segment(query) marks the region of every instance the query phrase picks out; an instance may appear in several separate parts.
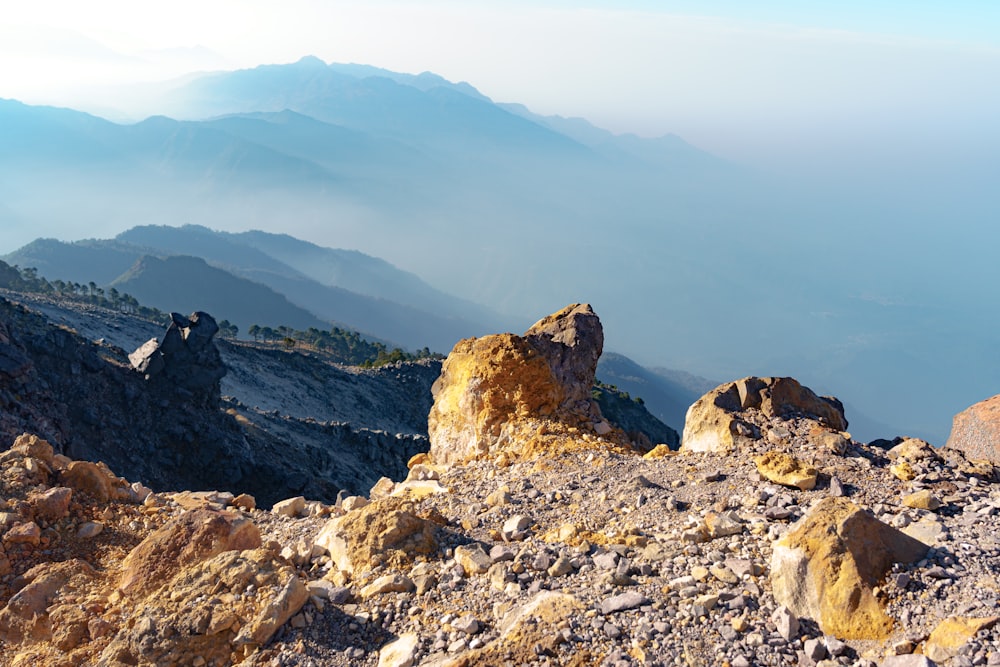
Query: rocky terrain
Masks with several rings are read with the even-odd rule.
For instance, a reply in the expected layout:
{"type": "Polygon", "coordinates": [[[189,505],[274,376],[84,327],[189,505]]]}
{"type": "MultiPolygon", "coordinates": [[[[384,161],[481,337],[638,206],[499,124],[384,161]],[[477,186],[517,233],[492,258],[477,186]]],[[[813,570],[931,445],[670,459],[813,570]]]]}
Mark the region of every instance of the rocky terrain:
{"type": "MultiPolygon", "coordinates": [[[[605,419],[590,393],[603,339],[599,320],[588,306],[574,305],[542,320],[521,336],[505,334],[462,341],[443,364],[428,414],[429,450],[409,459],[404,475],[379,480],[366,494],[324,503],[302,493],[262,511],[250,496],[221,492],[149,491],[142,478],[124,480],[110,467],[68,457],[34,435],[19,436],[1,456],[0,665],[370,665],[374,667],[544,665],[881,665],[1000,665],[998,611],[1000,460],[994,404],[988,401],[959,416],[946,448],[910,438],[864,443],[852,439],[840,401],[817,395],[791,378],[745,378],[714,388],[689,409],[679,452],[664,446],[642,453],[625,432],[605,419]]],[[[4,334],[0,371],[12,377],[23,367],[4,334]]]]}

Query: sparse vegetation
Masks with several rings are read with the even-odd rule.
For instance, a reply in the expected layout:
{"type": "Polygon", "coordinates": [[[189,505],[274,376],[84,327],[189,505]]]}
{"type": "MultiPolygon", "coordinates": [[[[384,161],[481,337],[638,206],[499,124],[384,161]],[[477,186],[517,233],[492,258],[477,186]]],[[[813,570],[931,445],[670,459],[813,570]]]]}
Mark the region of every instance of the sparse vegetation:
{"type": "Polygon", "coordinates": [[[145,306],[130,294],[122,293],[112,287],[106,291],[92,282],[84,284],[59,280],[50,281],[38,274],[35,268],[22,268],[0,261],[0,287],[17,291],[50,295],[134,315],[167,326],[171,320],[170,315],[156,308],[145,306]]]}
{"type": "Polygon", "coordinates": [[[367,340],[357,332],[335,326],[326,332],[313,326],[304,331],[297,331],[285,326],[275,328],[253,324],[248,329],[248,335],[256,342],[279,344],[287,349],[301,348],[314,350],[322,353],[337,363],[372,368],[400,361],[409,361],[426,358],[444,358],[441,354],[433,353],[426,347],[414,353],[407,352],[398,347],[390,350],[386,345],[380,342],[367,340]]]}

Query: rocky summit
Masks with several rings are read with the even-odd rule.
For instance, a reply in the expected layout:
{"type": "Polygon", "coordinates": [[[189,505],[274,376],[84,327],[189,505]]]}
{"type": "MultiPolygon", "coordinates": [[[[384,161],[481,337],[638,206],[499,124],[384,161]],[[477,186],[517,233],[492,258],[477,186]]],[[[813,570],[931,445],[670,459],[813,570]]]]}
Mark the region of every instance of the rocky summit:
{"type": "MultiPolygon", "coordinates": [[[[430,450],[408,459],[405,476],[380,479],[368,492],[326,502],[296,494],[262,510],[250,494],[207,490],[151,491],[141,479],[125,479],[104,463],[76,460],[33,433],[12,438],[0,461],[0,665],[187,665],[440,667],[693,665],[867,667],[1000,665],[1000,533],[1000,482],[995,464],[966,449],[905,438],[864,443],[851,438],[840,402],[816,395],[790,378],[748,378],[717,387],[690,408],[681,450],[636,448],[589,400],[594,366],[601,349],[600,321],[588,306],[574,305],[541,321],[522,336],[507,334],[460,341],[443,365],[430,411],[430,450]]],[[[29,347],[0,346],[0,371],[23,380],[32,369],[29,347]]]]}

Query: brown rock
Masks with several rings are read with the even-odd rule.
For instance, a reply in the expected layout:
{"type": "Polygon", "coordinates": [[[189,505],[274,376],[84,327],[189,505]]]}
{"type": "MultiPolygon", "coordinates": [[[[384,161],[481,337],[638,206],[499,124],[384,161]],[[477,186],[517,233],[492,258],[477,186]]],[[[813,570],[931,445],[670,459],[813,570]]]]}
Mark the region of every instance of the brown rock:
{"type": "Polygon", "coordinates": [[[522,336],[507,333],[459,341],[443,364],[441,374],[432,389],[435,401],[429,416],[430,456],[435,463],[449,464],[506,453],[515,458],[585,446],[584,431],[595,440],[623,444],[628,440],[622,432],[613,429],[604,436],[591,435],[594,425],[604,420],[590,394],[597,362],[603,346],[602,326],[589,305],[574,304],[539,321],[522,336]]]}
{"type": "Polygon", "coordinates": [[[46,563],[33,567],[22,576],[26,584],[12,596],[0,613],[0,642],[15,645],[29,644],[52,638],[53,624],[49,611],[53,601],[60,592],[84,588],[96,575],[94,569],[84,561],[75,559],[57,563],[46,563]]]}
{"type": "Polygon", "coordinates": [[[892,620],[881,608],[872,590],[895,562],[909,563],[919,559],[926,553],[928,547],[885,524],[844,498],[824,498],[774,546],[770,578],[775,599],[798,616],[817,620],[822,632],[844,639],[884,639],[892,630],[892,620]]]}
{"type": "Polygon", "coordinates": [[[18,524],[9,529],[3,536],[3,542],[6,544],[27,544],[35,546],[39,544],[41,536],[41,529],[34,521],[30,522],[18,524]]]}
{"type": "Polygon", "coordinates": [[[971,460],[983,460],[1000,466],[1000,394],[973,405],[954,417],[952,429],[945,447],[962,451],[971,460]]]}
{"type": "Polygon", "coordinates": [[[148,593],[164,585],[183,568],[230,550],[252,549],[260,546],[261,538],[258,529],[250,520],[232,513],[208,510],[193,510],[185,513],[152,533],[128,554],[123,563],[123,572],[119,587],[126,595],[137,596],[148,593]]]}
{"type": "Polygon", "coordinates": [[[73,494],[72,489],[64,487],[56,487],[40,493],[33,493],[28,496],[28,502],[32,508],[34,517],[51,523],[68,515],[70,502],[73,494]]]}
{"type": "Polygon", "coordinates": [[[113,496],[113,479],[111,473],[106,468],[94,463],[85,461],[72,461],[63,475],[63,482],[68,486],[80,492],[88,494],[100,502],[107,502],[113,496]]]}
{"type": "Polygon", "coordinates": [[[437,550],[434,523],[414,515],[412,505],[396,498],[387,498],[372,503],[328,522],[316,537],[315,543],[328,551],[334,564],[342,571],[353,574],[369,568],[374,561],[397,566],[413,562],[417,555],[429,555],[437,550]]]}
{"type": "Polygon", "coordinates": [[[682,451],[728,452],[737,449],[741,441],[751,441],[760,437],[758,431],[741,417],[743,412],[752,409],[758,410],[768,419],[801,416],[815,420],[827,428],[839,432],[848,428],[842,406],[836,398],[820,397],[791,378],[771,378],[746,377],[720,386],[703,396],[687,410],[681,447],[682,451]]]}
{"type": "Polygon", "coordinates": [[[17,437],[11,449],[20,453],[26,457],[31,457],[41,461],[51,468],[53,466],[54,450],[51,444],[35,435],[26,433],[17,437]]]}
{"type": "Polygon", "coordinates": [[[803,463],[790,455],[774,451],[770,451],[754,459],[758,472],[765,478],[772,482],[786,486],[795,487],[801,490],[809,490],[814,489],[818,478],[818,471],[814,468],[803,463]]]}

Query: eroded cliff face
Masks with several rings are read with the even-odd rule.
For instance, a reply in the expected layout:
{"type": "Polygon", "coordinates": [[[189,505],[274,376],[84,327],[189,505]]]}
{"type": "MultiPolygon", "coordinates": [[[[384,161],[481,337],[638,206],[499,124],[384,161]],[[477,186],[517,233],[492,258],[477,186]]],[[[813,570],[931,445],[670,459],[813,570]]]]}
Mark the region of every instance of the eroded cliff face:
{"type": "Polygon", "coordinates": [[[588,304],[574,304],[537,322],[522,336],[507,333],[463,340],[457,344],[443,364],[441,373],[432,390],[435,400],[428,419],[431,458],[437,463],[450,464],[480,458],[511,458],[592,446],[629,447],[627,436],[604,419],[591,395],[597,363],[603,348],[603,329],[597,316],[588,304]]]}
{"type": "MultiPolygon", "coordinates": [[[[131,353],[102,340],[91,341],[35,312],[0,299],[0,437],[10,440],[25,432],[37,433],[53,444],[58,453],[84,460],[103,461],[130,479],[140,479],[155,489],[212,489],[254,492],[262,506],[301,492],[333,503],[339,492],[362,493],[382,475],[404,475],[408,458],[429,447],[422,432],[430,403],[429,386],[437,370],[424,364],[410,372],[406,366],[352,374],[317,360],[275,351],[275,356],[228,342],[225,350],[237,372],[231,387],[246,388],[245,401],[220,395],[220,382],[228,370],[213,338],[216,328],[210,314],[175,315],[166,330],[131,353]],[[309,416],[284,408],[295,401],[301,385],[317,394],[303,405],[340,401],[346,408],[309,416]],[[348,423],[337,416],[353,417],[366,410],[376,416],[370,423],[348,423]],[[258,405],[256,399],[268,391],[288,393],[258,405]],[[381,402],[375,396],[379,388],[400,388],[381,402]],[[352,398],[340,399],[334,390],[341,390],[352,398]]],[[[57,312],[70,323],[88,324],[93,315],[66,309],[57,312]]],[[[106,328],[128,326],[125,316],[105,321],[106,328]]]]}

